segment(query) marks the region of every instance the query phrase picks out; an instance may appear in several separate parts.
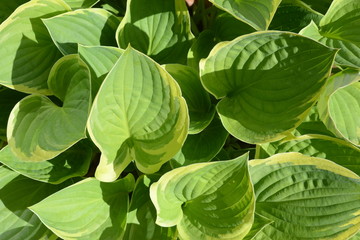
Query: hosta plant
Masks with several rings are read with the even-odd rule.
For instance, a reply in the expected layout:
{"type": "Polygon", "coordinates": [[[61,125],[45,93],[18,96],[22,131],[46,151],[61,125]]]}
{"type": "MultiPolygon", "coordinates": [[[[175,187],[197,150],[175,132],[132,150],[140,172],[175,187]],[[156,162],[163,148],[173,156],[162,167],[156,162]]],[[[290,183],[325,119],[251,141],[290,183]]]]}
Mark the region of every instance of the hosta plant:
{"type": "Polygon", "coordinates": [[[9,240],[41,239],[118,240],[217,240],[360,239],[360,0],[166,0],[14,0],[0,2],[0,239],[9,240]]]}

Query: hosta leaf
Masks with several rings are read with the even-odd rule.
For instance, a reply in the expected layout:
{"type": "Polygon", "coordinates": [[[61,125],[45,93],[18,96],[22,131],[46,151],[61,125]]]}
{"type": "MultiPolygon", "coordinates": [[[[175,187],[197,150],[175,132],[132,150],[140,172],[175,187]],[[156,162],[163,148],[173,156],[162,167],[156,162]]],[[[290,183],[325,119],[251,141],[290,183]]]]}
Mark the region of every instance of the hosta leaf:
{"type": "Polygon", "coordinates": [[[12,90],[8,88],[1,88],[0,86],[0,113],[1,111],[0,118],[0,139],[2,139],[6,140],[6,132],[7,124],[10,113],[12,109],[16,104],[19,101],[26,96],[25,94],[15,91],[12,90]]]}
{"type": "Polygon", "coordinates": [[[291,0],[287,2],[284,2],[279,6],[275,15],[269,27],[270,29],[279,30],[285,31],[298,32],[305,27],[312,21],[319,23],[323,15],[312,10],[304,7],[298,2],[300,1],[293,1],[291,0]]]}
{"type": "Polygon", "coordinates": [[[49,87],[58,99],[62,101],[62,106],[58,106],[48,98],[40,95],[32,95],[23,99],[15,106],[10,115],[7,132],[9,145],[13,153],[19,158],[26,161],[41,161],[50,159],[56,156],[70,147],[85,136],[85,131],[87,118],[91,103],[90,73],[87,67],[77,55],[69,55],[60,59],[54,66],[51,71],[48,81],[49,87]]]}
{"type": "Polygon", "coordinates": [[[92,88],[93,96],[95,96],[102,83],[104,79],[108,73],[112,68],[123,52],[124,50],[117,48],[113,47],[97,46],[87,46],[79,45],[78,50],[81,58],[89,67],[92,73],[92,79],[91,77],[92,84],[92,88]]]}
{"type": "Polygon", "coordinates": [[[225,12],[220,14],[215,18],[214,25],[212,28],[218,41],[230,41],[242,35],[247,34],[254,32],[256,30],[243,22],[235,18],[231,15],[225,12]]]}
{"type": "Polygon", "coordinates": [[[256,212],[266,217],[266,218],[275,221],[263,229],[255,238],[260,240],[267,239],[277,240],[290,239],[346,239],[356,233],[360,226],[360,177],[352,172],[330,161],[323,159],[310,157],[297,153],[285,153],[275,155],[267,159],[250,161],[250,171],[256,195],[256,212]]]}
{"type": "Polygon", "coordinates": [[[55,44],[64,55],[68,54],[77,53],[78,44],[94,46],[92,45],[99,45],[116,46],[115,33],[120,21],[113,15],[104,9],[78,9],[80,10],[73,11],[43,20],[55,44]]]}
{"type": "Polygon", "coordinates": [[[320,135],[306,135],[300,136],[292,140],[283,142],[277,142],[266,144],[262,146],[270,156],[278,153],[291,152],[298,152],[309,156],[325,158],[334,162],[344,167],[349,169],[359,175],[360,175],[360,149],[353,146],[342,140],[326,136],[320,135]]]}
{"type": "Polygon", "coordinates": [[[19,174],[8,169],[4,166],[0,166],[0,239],[13,240],[22,240],[45,239],[51,236],[51,232],[42,224],[38,217],[26,208],[40,201],[44,198],[65,186],[64,184],[60,185],[53,185],[39,182],[32,180],[20,175],[19,174]]]}
{"type": "Polygon", "coordinates": [[[2,1],[0,4],[0,24],[10,16],[16,9],[17,8],[21,5],[29,1],[30,0],[14,0],[10,1],[2,1]]]}
{"type": "Polygon", "coordinates": [[[310,37],[317,41],[321,42],[330,47],[340,49],[336,57],[336,63],[342,66],[356,68],[360,68],[360,44],[355,44],[349,41],[344,41],[337,39],[329,38],[322,36],[319,32],[318,28],[314,22],[311,22],[309,25],[300,31],[300,34],[310,37]]]}
{"type": "Polygon", "coordinates": [[[156,216],[156,210],[154,206],[151,201],[149,194],[149,189],[150,185],[153,181],[153,176],[142,175],[138,179],[133,192],[128,214],[126,231],[123,239],[130,240],[156,240],[154,239],[163,240],[173,240],[175,233],[176,229],[175,227],[167,228],[161,227],[155,224],[156,216]]]}
{"type": "Polygon", "coordinates": [[[320,34],[326,37],[347,41],[351,42],[359,46],[360,44],[360,2],[357,0],[333,0],[332,4],[325,15],[320,22],[320,26],[319,30],[320,34]]]}
{"type": "Polygon", "coordinates": [[[129,44],[136,49],[148,55],[161,64],[168,63],[185,63],[188,50],[191,45],[190,41],[193,37],[190,31],[190,17],[184,0],[169,0],[165,1],[151,0],[127,0],[127,10],[123,20],[122,20],[118,30],[117,37],[118,43],[121,48],[126,48],[129,44]]]}
{"type": "Polygon", "coordinates": [[[325,14],[330,6],[333,0],[316,0],[318,1],[310,0],[303,0],[301,1],[309,5],[311,8],[320,13],[325,14]]]}
{"type": "Polygon", "coordinates": [[[161,226],[167,227],[177,225],[180,239],[196,239],[200,240],[205,239],[242,239],[250,230],[253,222],[254,214],[254,195],[247,164],[248,155],[246,154],[233,160],[218,162],[193,164],[188,166],[175,169],[163,175],[158,182],[151,185],[150,190],[150,197],[156,208],[157,212],[157,218],[156,223],[161,226]]]}
{"type": "Polygon", "coordinates": [[[319,99],[318,108],[320,117],[329,130],[339,137],[343,138],[360,147],[360,82],[359,84],[360,76],[359,71],[347,70],[346,71],[340,72],[330,78],[327,84],[324,92],[319,99]]]}
{"type": "Polygon", "coordinates": [[[216,6],[228,12],[235,17],[240,20],[248,24],[257,30],[266,30],[268,27],[275,13],[277,8],[281,1],[282,0],[209,0],[216,6]]]}
{"type": "Polygon", "coordinates": [[[126,216],[128,208],[128,192],[132,191],[134,184],[134,177],[131,175],[112,183],[103,183],[93,178],[89,178],[70,186],[46,198],[40,202],[28,208],[37,215],[45,225],[60,237],[64,239],[77,239],[82,240],[87,239],[91,240],[96,239],[120,239],[124,232],[126,221],[126,216]]]}
{"type": "Polygon", "coordinates": [[[359,232],[349,239],[350,240],[360,240],[360,230],[359,232]]]}
{"type": "Polygon", "coordinates": [[[73,177],[85,175],[88,171],[91,159],[91,148],[82,143],[79,143],[74,146],[53,159],[48,161],[38,162],[25,162],[20,160],[13,154],[8,146],[4,147],[0,152],[0,162],[4,164],[15,171],[32,179],[39,181],[51,183],[56,184],[63,182],[68,179],[73,177]]]}
{"type": "Polygon", "coordinates": [[[201,84],[200,78],[198,73],[190,67],[184,65],[176,64],[165,64],[165,69],[177,82],[180,86],[182,94],[186,101],[188,107],[190,118],[189,134],[195,134],[200,132],[206,128],[209,125],[213,118],[215,113],[215,110],[211,102],[209,94],[206,92],[201,84]]]}
{"type": "Polygon", "coordinates": [[[251,240],[255,238],[257,234],[259,234],[262,230],[262,229],[268,225],[273,222],[273,221],[260,215],[260,214],[255,213],[254,222],[249,233],[242,239],[245,240],[251,240]]]}
{"type": "Polygon", "coordinates": [[[72,9],[87,8],[89,8],[96,4],[96,3],[100,1],[98,0],[64,0],[72,9]]]}
{"type": "Polygon", "coordinates": [[[272,31],[256,33],[242,36],[228,43],[221,43],[214,48],[207,59],[201,61],[200,65],[201,79],[205,88],[217,98],[222,100],[217,104],[217,110],[226,129],[237,138],[247,143],[258,143],[277,140],[282,138],[290,131],[299,125],[317,99],[331,68],[336,51],[328,48],[310,39],[292,33],[272,31]]]}
{"type": "Polygon", "coordinates": [[[171,161],[171,165],[175,167],[183,166],[195,163],[206,162],[210,161],[218,154],[224,145],[226,140],[228,136],[228,132],[223,127],[219,118],[215,117],[209,126],[200,133],[193,135],[188,135],[187,139],[182,147],[181,152],[176,155],[171,161]]]}
{"type": "Polygon", "coordinates": [[[149,58],[141,53],[129,47],[121,56],[106,78],[93,104],[88,123],[88,129],[91,137],[102,153],[99,166],[96,171],[96,177],[103,181],[114,181],[130,162],[134,159],[139,170],[145,173],[153,173],[159,170],[162,164],[171,159],[180,149],[186,137],[188,129],[188,117],[186,103],[176,82],[164,69],[149,58]]]}
{"type": "Polygon", "coordinates": [[[47,80],[50,70],[53,65],[61,56],[61,54],[53,43],[41,19],[46,18],[60,14],[70,10],[68,6],[61,0],[33,0],[22,5],[14,11],[10,17],[0,25],[0,57],[0,84],[26,93],[41,93],[50,94],[47,84],[47,80]]]}

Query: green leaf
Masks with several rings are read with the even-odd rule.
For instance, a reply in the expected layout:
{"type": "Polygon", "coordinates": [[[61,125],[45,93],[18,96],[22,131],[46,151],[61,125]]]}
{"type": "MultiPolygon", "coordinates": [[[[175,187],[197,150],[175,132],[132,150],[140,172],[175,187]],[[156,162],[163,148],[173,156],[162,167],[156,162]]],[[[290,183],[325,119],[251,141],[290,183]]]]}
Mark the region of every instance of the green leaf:
{"type": "Polygon", "coordinates": [[[228,136],[228,132],[223,127],[219,118],[215,117],[209,126],[205,130],[200,133],[193,135],[188,135],[187,139],[182,147],[181,152],[176,155],[171,161],[171,165],[174,167],[186,166],[194,163],[207,162],[213,159],[220,151],[224,145],[226,140],[228,136]]]}
{"type": "Polygon", "coordinates": [[[359,84],[360,75],[358,71],[350,70],[345,70],[347,71],[340,72],[334,75],[329,79],[325,90],[322,94],[319,100],[318,105],[319,114],[321,119],[330,131],[332,131],[335,135],[348,141],[356,145],[360,146],[360,82],[359,84]]]}
{"type": "Polygon", "coordinates": [[[359,46],[360,44],[360,2],[357,0],[333,0],[333,1],[329,9],[325,15],[322,19],[320,23],[319,33],[324,36],[327,37],[344,41],[348,41],[355,44],[359,46]]]}
{"type": "Polygon", "coordinates": [[[64,0],[73,10],[83,8],[90,8],[98,2],[101,0],[64,0]]]}
{"type": "Polygon", "coordinates": [[[78,49],[80,57],[89,67],[92,74],[91,83],[92,81],[92,94],[94,98],[103,81],[123,52],[124,50],[117,48],[113,47],[97,46],[88,46],[78,45],[78,49]]]}
{"type": "Polygon", "coordinates": [[[305,27],[312,21],[319,23],[323,15],[305,7],[299,4],[299,1],[290,0],[289,2],[284,2],[279,6],[275,15],[269,27],[270,29],[279,30],[285,31],[298,32],[305,27]]]}
{"type": "Polygon", "coordinates": [[[152,240],[156,239],[161,240],[171,240],[175,239],[174,237],[176,229],[175,227],[167,228],[161,227],[155,224],[156,216],[156,210],[154,206],[151,201],[149,194],[149,188],[154,179],[154,176],[150,176],[142,175],[138,179],[132,196],[127,219],[127,225],[125,234],[123,239],[130,240],[152,240]]]}
{"type": "MultiPolygon", "coordinates": [[[[212,28],[216,36],[216,39],[220,41],[230,41],[242,35],[248,34],[254,32],[256,30],[243,22],[235,18],[231,15],[226,12],[223,13],[219,14],[215,19],[214,24],[212,28]]],[[[206,56],[203,57],[207,57],[207,54],[206,56]]]]}
{"type": "Polygon", "coordinates": [[[128,192],[132,191],[135,183],[133,175],[131,175],[112,183],[102,183],[93,178],[89,178],[70,186],[50,196],[29,208],[32,211],[38,216],[45,225],[60,237],[64,239],[76,239],[83,240],[88,239],[90,240],[97,239],[101,240],[106,239],[120,239],[124,232],[128,207],[128,192]]]}
{"type": "Polygon", "coordinates": [[[279,240],[288,239],[346,239],[358,231],[360,224],[360,177],[351,171],[325,159],[309,157],[298,153],[285,153],[276,155],[264,160],[256,160],[250,161],[250,172],[256,195],[256,212],[269,219],[274,221],[260,232],[255,238],[260,240],[265,239],[279,240]]]}
{"type": "Polygon", "coordinates": [[[30,178],[39,181],[55,184],[61,183],[70,178],[78,176],[84,176],[88,171],[91,159],[92,154],[91,148],[82,143],[74,145],[74,146],[53,159],[48,161],[38,162],[25,162],[20,160],[13,154],[8,146],[4,147],[0,152],[0,162],[17,172],[30,178]]]}
{"type": "Polygon", "coordinates": [[[249,233],[242,239],[245,240],[251,240],[255,238],[257,234],[258,234],[268,225],[273,222],[273,221],[260,215],[260,214],[255,213],[254,222],[249,233]]]}
{"type": "Polygon", "coordinates": [[[336,163],[344,167],[349,169],[359,175],[360,175],[360,149],[342,140],[335,138],[322,135],[309,134],[297,137],[289,141],[283,141],[266,144],[262,145],[262,146],[270,156],[278,153],[291,152],[298,152],[303,154],[309,156],[324,158],[331,160],[336,163]]]}
{"type": "Polygon", "coordinates": [[[120,21],[113,15],[104,9],[80,9],[78,10],[66,13],[50,18],[43,20],[55,44],[64,55],[77,53],[78,44],[94,46],[99,45],[116,46],[115,33],[120,21]]]}
{"type": "Polygon", "coordinates": [[[217,98],[222,100],[217,104],[217,110],[223,124],[230,134],[245,142],[252,143],[259,143],[278,140],[286,136],[289,132],[300,124],[316,101],[330,71],[336,51],[314,41],[296,34],[284,32],[270,31],[272,32],[261,32],[242,36],[230,42],[218,44],[212,51],[207,59],[201,61],[200,66],[201,79],[205,88],[217,98]]]}
{"type": "Polygon", "coordinates": [[[20,240],[46,239],[51,236],[52,233],[42,224],[38,217],[26,208],[39,202],[44,198],[65,186],[64,184],[60,185],[53,185],[39,182],[29,179],[14,172],[8,169],[4,166],[0,166],[0,239],[13,240],[20,240]]]}
{"type": "MultiPolygon", "coordinates": [[[[320,13],[325,14],[330,6],[333,0],[318,0],[316,1],[312,0],[303,0],[301,1],[309,5],[311,8],[320,13]]],[[[294,0],[292,1],[296,1],[298,0],[294,0]]]]}
{"type": "Polygon", "coordinates": [[[211,102],[209,94],[205,91],[201,83],[199,75],[195,70],[190,67],[184,65],[176,64],[168,64],[163,67],[175,79],[180,86],[183,96],[185,99],[188,107],[190,118],[189,134],[196,134],[202,131],[209,125],[213,118],[215,113],[215,110],[211,102]]]}
{"type": "Polygon", "coordinates": [[[190,17],[184,0],[170,0],[166,1],[150,0],[127,0],[127,10],[125,15],[119,26],[117,34],[118,45],[122,48],[126,48],[129,44],[136,49],[146,54],[159,63],[163,64],[168,63],[185,63],[188,50],[192,44],[190,40],[194,37],[190,31],[190,17]]]}
{"type": "Polygon", "coordinates": [[[200,240],[205,239],[241,239],[250,231],[254,217],[254,206],[255,202],[252,184],[251,183],[247,163],[248,155],[246,154],[235,159],[221,162],[203,163],[193,164],[188,166],[175,169],[163,175],[159,181],[151,185],[150,190],[150,197],[157,211],[157,218],[156,223],[161,226],[168,227],[176,225],[180,239],[196,239],[200,240]]]}
{"type": "Polygon", "coordinates": [[[95,176],[102,181],[114,181],[131,161],[135,159],[136,165],[140,171],[149,174],[158,171],[163,164],[179,151],[187,135],[189,121],[185,99],[181,97],[181,91],[175,80],[159,65],[143,54],[129,47],[121,56],[104,81],[93,104],[88,123],[89,134],[102,153],[99,165],[95,176]]]}
{"type": "Polygon", "coordinates": [[[348,239],[351,240],[360,240],[360,231],[358,231],[358,233],[354,235],[350,238],[348,239]]]}
{"type": "Polygon", "coordinates": [[[19,158],[25,161],[42,161],[51,159],[70,147],[85,136],[86,123],[91,104],[91,96],[90,73],[85,63],[76,55],[69,55],[62,58],[55,64],[50,73],[48,84],[51,91],[55,94],[56,98],[62,101],[62,106],[58,106],[45,96],[37,95],[32,95],[23,99],[15,106],[10,115],[7,132],[9,145],[13,153],[19,158]]]}
{"type": "Polygon", "coordinates": [[[11,111],[18,101],[19,101],[26,96],[25,94],[15,91],[12,90],[8,88],[3,87],[2,89],[0,86],[0,113],[1,111],[0,120],[0,139],[6,140],[6,131],[8,119],[11,111]]]}
{"type": "Polygon", "coordinates": [[[248,24],[257,30],[266,30],[268,27],[281,1],[282,0],[208,0],[216,6],[221,9],[225,10],[238,19],[248,24]]]}
{"type": "Polygon", "coordinates": [[[26,93],[37,93],[50,94],[47,84],[47,81],[51,67],[62,56],[53,43],[46,29],[41,20],[42,19],[60,14],[70,10],[67,4],[60,0],[33,0],[22,5],[13,12],[9,18],[0,25],[0,57],[0,84],[26,93]]]}
{"type": "Polygon", "coordinates": [[[14,0],[10,1],[2,1],[0,4],[0,24],[10,16],[16,9],[17,8],[21,5],[29,1],[30,0],[14,0]]]}
{"type": "Polygon", "coordinates": [[[336,39],[328,38],[321,35],[318,28],[314,22],[311,22],[308,26],[301,30],[300,33],[305,36],[310,37],[317,41],[318,41],[330,47],[340,49],[337,54],[335,59],[337,64],[345,67],[360,68],[360,45],[357,45],[349,41],[344,41],[336,39]]]}

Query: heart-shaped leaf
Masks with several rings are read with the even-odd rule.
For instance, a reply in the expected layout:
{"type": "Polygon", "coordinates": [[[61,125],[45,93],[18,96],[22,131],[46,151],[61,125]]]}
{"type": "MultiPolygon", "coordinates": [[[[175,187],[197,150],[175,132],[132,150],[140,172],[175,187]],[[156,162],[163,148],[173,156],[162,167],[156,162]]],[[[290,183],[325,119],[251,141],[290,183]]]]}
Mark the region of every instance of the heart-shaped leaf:
{"type": "Polygon", "coordinates": [[[71,8],[75,10],[75,9],[84,8],[89,8],[96,4],[100,0],[64,0],[71,8]]]}
{"type": "Polygon", "coordinates": [[[130,240],[152,240],[156,239],[161,240],[173,240],[175,236],[176,229],[175,227],[167,228],[161,227],[155,224],[156,216],[156,210],[154,206],[151,201],[149,194],[149,190],[150,184],[154,181],[155,175],[145,176],[147,175],[143,175],[138,178],[136,183],[134,191],[132,194],[132,196],[127,219],[127,223],[126,232],[123,239],[130,240]]]}
{"type": "Polygon", "coordinates": [[[0,239],[15,240],[19,239],[23,240],[44,239],[48,239],[52,234],[41,222],[38,217],[27,208],[32,205],[37,203],[46,197],[55,192],[68,185],[67,183],[59,185],[54,185],[38,182],[27,178],[19,174],[8,169],[4,166],[0,166],[0,239]]]}
{"type": "Polygon", "coordinates": [[[321,96],[318,103],[318,108],[320,117],[329,130],[333,132],[337,137],[343,138],[356,145],[360,146],[360,82],[359,84],[360,76],[359,71],[347,70],[333,75],[329,80],[324,91],[321,96]]]}
{"type": "Polygon", "coordinates": [[[193,36],[190,30],[190,17],[184,0],[169,0],[165,1],[151,0],[128,0],[126,13],[119,26],[117,35],[118,45],[124,49],[129,45],[153,58],[156,61],[162,64],[169,63],[185,63],[188,50],[190,47],[193,36]]]}
{"type": "Polygon", "coordinates": [[[336,51],[305,37],[292,33],[272,31],[273,32],[261,32],[242,36],[230,42],[218,44],[212,51],[207,59],[201,61],[200,65],[201,79],[205,88],[216,97],[221,99],[217,106],[217,110],[226,129],[237,138],[247,143],[259,143],[281,139],[290,131],[300,124],[316,101],[331,69],[336,51]]]}
{"type": "Polygon", "coordinates": [[[78,10],[69,12],[51,18],[45,19],[43,21],[47,28],[55,44],[64,55],[68,54],[77,53],[78,44],[87,45],[91,46],[96,45],[116,46],[115,33],[120,21],[113,15],[104,9],[80,9],[78,10]]]}
{"type": "Polygon", "coordinates": [[[157,211],[157,218],[156,223],[161,226],[168,227],[176,225],[180,239],[196,239],[200,240],[205,239],[209,240],[222,239],[227,239],[231,240],[242,239],[250,230],[253,222],[254,214],[254,206],[255,202],[253,188],[250,178],[247,165],[248,155],[246,154],[235,159],[226,161],[207,163],[199,163],[175,169],[163,175],[158,182],[151,185],[150,190],[150,197],[157,211]]]}
{"type": "Polygon", "coordinates": [[[7,132],[9,145],[13,153],[19,158],[25,161],[41,161],[51,159],[70,147],[85,136],[86,123],[91,104],[91,96],[90,73],[85,63],[76,55],[67,55],[59,60],[52,69],[48,81],[49,87],[56,97],[62,101],[62,106],[58,106],[45,96],[37,95],[32,95],[23,99],[15,106],[10,115],[7,132]]]}
{"type": "Polygon", "coordinates": [[[195,70],[190,67],[184,65],[178,64],[165,64],[165,69],[177,82],[180,86],[183,96],[185,99],[188,107],[190,119],[189,134],[196,134],[202,131],[209,125],[213,118],[215,113],[215,110],[211,102],[209,94],[205,91],[201,83],[199,75],[195,70]]]}
{"type": "Polygon", "coordinates": [[[39,93],[50,94],[47,84],[47,81],[51,67],[61,56],[61,54],[53,43],[46,29],[41,20],[42,18],[46,18],[60,14],[71,10],[62,0],[33,0],[22,5],[14,11],[10,17],[0,25],[0,57],[0,84],[26,93],[39,93]]]}
{"type": "MultiPolygon", "coordinates": [[[[317,41],[321,42],[330,47],[340,49],[336,57],[336,63],[342,66],[356,68],[360,68],[360,44],[355,44],[349,41],[345,41],[328,37],[325,37],[320,34],[317,25],[312,21],[308,26],[301,30],[299,33],[305,36],[310,37],[317,41]]],[[[352,31],[356,31],[355,29],[352,31]]]]}
{"type": "Polygon", "coordinates": [[[103,183],[93,178],[88,178],[59,191],[28,208],[38,216],[45,225],[60,237],[64,239],[69,239],[90,240],[97,239],[101,240],[108,239],[120,239],[124,232],[128,207],[128,192],[132,191],[135,183],[133,175],[131,175],[112,183],[103,183]]]}
{"type": "Polygon", "coordinates": [[[84,176],[88,171],[91,159],[92,153],[91,148],[87,146],[83,143],[78,143],[71,148],[61,154],[53,159],[48,161],[36,162],[25,162],[20,160],[13,154],[8,146],[4,147],[0,152],[0,162],[17,172],[32,179],[39,181],[55,184],[61,183],[70,178],[78,176],[84,176]]]}
{"type": "Polygon", "coordinates": [[[277,8],[281,1],[282,0],[209,0],[216,6],[228,12],[235,17],[240,20],[248,24],[257,30],[266,30],[268,27],[275,13],[277,8]]]}
{"type": "Polygon", "coordinates": [[[104,81],[95,100],[89,117],[88,128],[91,137],[102,153],[99,166],[96,171],[96,177],[103,181],[114,181],[130,162],[134,159],[139,170],[145,173],[153,173],[159,170],[161,166],[179,151],[187,135],[189,120],[185,99],[181,97],[180,88],[174,79],[159,65],[143,54],[129,47],[121,56],[104,81]]]}
{"type": "Polygon", "coordinates": [[[256,195],[256,212],[266,217],[266,218],[275,221],[263,229],[254,239],[258,240],[267,239],[275,240],[292,239],[347,239],[358,231],[360,224],[360,177],[351,171],[325,159],[310,157],[297,153],[285,153],[276,155],[264,160],[256,160],[250,161],[250,171],[256,195]]]}

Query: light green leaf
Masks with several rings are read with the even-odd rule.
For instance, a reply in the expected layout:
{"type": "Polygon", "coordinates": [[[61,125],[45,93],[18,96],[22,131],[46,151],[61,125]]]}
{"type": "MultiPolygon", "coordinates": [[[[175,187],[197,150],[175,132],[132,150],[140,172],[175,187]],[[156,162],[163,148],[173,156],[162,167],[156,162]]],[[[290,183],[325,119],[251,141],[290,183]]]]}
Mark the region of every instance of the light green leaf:
{"type": "Polygon", "coordinates": [[[268,27],[281,1],[282,0],[210,0],[214,5],[228,12],[235,17],[240,20],[248,24],[257,30],[266,30],[268,27]]]}
{"type": "Polygon", "coordinates": [[[43,21],[47,28],[55,44],[64,55],[75,53],[77,53],[78,44],[94,46],[99,45],[116,46],[115,33],[120,21],[113,15],[104,9],[80,9],[78,10],[59,15],[51,18],[45,19],[43,21]]]}
{"type": "Polygon", "coordinates": [[[25,162],[20,160],[13,154],[8,146],[4,147],[0,152],[0,162],[17,172],[30,178],[39,181],[55,184],[61,183],[70,178],[78,176],[84,176],[88,171],[91,159],[92,154],[91,148],[82,143],[74,145],[74,146],[53,159],[48,161],[38,162],[25,162]]]}
{"type": "Polygon", "coordinates": [[[25,161],[42,161],[51,159],[70,147],[85,136],[86,123],[91,104],[91,96],[90,73],[85,63],[76,55],[69,55],[62,58],[55,64],[50,73],[48,84],[49,88],[62,103],[62,106],[58,106],[47,97],[39,95],[32,95],[23,99],[15,106],[10,115],[7,132],[9,145],[13,153],[19,158],[25,161]]]}
{"type": "Polygon", "coordinates": [[[285,153],[276,155],[264,160],[256,160],[250,161],[250,172],[256,195],[256,212],[266,217],[266,218],[275,221],[263,229],[255,238],[260,240],[267,239],[277,240],[292,239],[346,239],[358,231],[360,224],[360,177],[351,171],[325,159],[309,157],[298,153],[285,153]]]}
{"type": "Polygon", "coordinates": [[[257,234],[259,234],[262,230],[263,229],[268,225],[273,222],[273,221],[260,215],[260,214],[255,213],[254,222],[249,233],[242,239],[245,240],[251,240],[255,238],[257,234]]]}
{"type": "Polygon", "coordinates": [[[149,194],[149,189],[150,185],[154,180],[154,176],[150,176],[142,175],[138,179],[132,196],[128,214],[126,231],[123,239],[130,240],[174,240],[176,228],[175,227],[167,228],[161,227],[155,224],[156,216],[156,210],[154,206],[151,201],[149,194]]]}
{"type": "Polygon", "coordinates": [[[344,41],[348,41],[357,45],[358,47],[360,44],[360,2],[357,0],[333,0],[333,1],[329,9],[321,21],[319,31],[322,36],[326,37],[340,40],[344,41]]]}
{"type": "Polygon", "coordinates": [[[29,208],[32,211],[38,216],[45,225],[60,237],[64,239],[92,240],[97,239],[101,240],[106,239],[120,239],[124,232],[128,207],[128,192],[132,191],[135,183],[133,175],[131,175],[112,183],[103,183],[93,178],[89,178],[61,190],[29,208]]]}
{"type": "Polygon", "coordinates": [[[330,71],[336,51],[314,41],[296,34],[285,32],[270,31],[272,32],[261,32],[242,36],[230,42],[217,44],[207,59],[201,61],[200,66],[201,79],[205,88],[217,98],[222,100],[217,104],[217,109],[223,124],[230,134],[245,142],[252,143],[259,143],[278,140],[286,136],[289,132],[300,124],[316,101],[330,71]]]}
{"type": "Polygon", "coordinates": [[[57,15],[70,10],[67,4],[60,0],[34,0],[22,5],[13,12],[9,18],[0,25],[0,57],[0,84],[26,93],[37,93],[50,94],[47,84],[48,75],[52,66],[61,56],[61,54],[53,43],[41,19],[57,15]]]}
{"type": "Polygon", "coordinates": [[[158,171],[162,165],[177,153],[185,140],[188,130],[189,119],[185,100],[181,95],[180,88],[174,79],[159,65],[143,54],[129,47],[121,56],[104,81],[95,100],[89,117],[88,126],[89,133],[92,139],[102,152],[100,163],[96,171],[96,177],[102,181],[114,181],[131,161],[135,159],[136,165],[140,171],[149,174],[158,171]]]}
{"type": "Polygon", "coordinates": [[[190,31],[190,17],[184,0],[169,0],[165,1],[151,0],[128,0],[126,13],[118,29],[117,36],[118,44],[121,48],[125,48],[129,45],[153,58],[157,62],[162,64],[169,63],[185,63],[188,50],[192,44],[190,40],[194,37],[190,31]]]}
{"type": "Polygon", "coordinates": [[[347,70],[346,71],[340,72],[334,75],[329,79],[324,92],[321,96],[318,103],[318,108],[320,117],[329,130],[333,132],[337,136],[346,140],[356,145],[360,146],[360,82],[359,84],[360,76],[359,71],[347,70]]]}
{"type": "Polygon", "coordinates": [[[81,8],[89,8],[96,4],[100,0],[64,0],[73,10],[81,8]]]}
{"type": "Polygon", "coordinates": [[[187,139],[182,147],[181,152],[176,155],[171,161],[171,165],[174,167],[178,167],[192,164],[194,163],[207,162],[213,159],[220,151],[224,145],[226,140],[228,136],[228,132],[223,127],[219,118],[215,117],[209,126],[205,130],[200,133],[193,135],[188,135],[187,139]]]}
{"type": "Polygon", "coordinates": [[[351,237],[349,240],[360,240],[360,231],[358,231],[358,233],[351,237]]]}
{"type": "Polygon", "coordinates": [[[14,0],[10,1],[2,1],[0,4],[0,24],[10,16],[16,9],[17,8],[21,5],[29,1],[30,0],[14,0]]]}
{"type": "Polygon", "coordinates": [[[309,135],[298,136],[292,140],[276,142],[262,145],[263,149],[270,155],[287,152],[298,152],[303,154],[309,156],[324,158],[331,160],[336,163],[344,167],[349,169],[359,175],[360,175],[360,149],[342,140],[335,138],[322,135],[309,134],[309,135]]]}
{"type": "Polygon", "coordinates": [[[300,33],[305,36],[313,38],[313,39],[322,43],[330,47],[340,49],[336,57],[336,63],[342,66],[356,68],[360,68],[360,45],[357,45],[349,41],[344,41],[325,37],[320,34],[318,28],[314,22],[311,22],[308,26],[301,30],[300,33]]]}
{"type": "Polygon", "coordinates": [[[53,185],[39,182],[32,180],[20,175],[19,174],[8,169],[4,166],[0,166],[0,239],[13,240],[22,240],[45,239],[53,234],[41,223],[38,217],[26,208],[40,201],[44,198],[67,185],[53,185]]]}
{"type": "Polygon", "coordinates": [[[19,101],[26,96],[26,95],[20,92],[14,91],[8,88],[2,87],[0,87],[0,135],[0,139],[6,140],[6,131],[8,119],[11,111],[18,101],[19,101]]]}
{"type": "Polygon", "coordinates": [[[175,169],[163,175],[158,182],[151,185],[150,190],[150,197],[157,211],[157,218],[156,223],[161,226],[168,227],[176,225],[180,239],[195,239],[199,240],[228,239],[230,240],[241,239],[250,231],[254,217],[254,206],[255,202],[252,184],[251,183],[247,165],[248,155],[246,154],[233,160],[217,162],[192,164],[188,166],[175,169]]]}
{"type": "Polygon", "coordinates": [[[190,118],[189,134],[196,134],[202,131],[209,125],[213,118],[215,113],[215,109],[211,102],[209,94],[205,91],[201,83],[199,75],[195,70],[190,67],[184,65],[178,64],[168,64],[164,66],[166,71],[175,79],[180,86],[182,94],[186,101],[188,107],[190,118]]]}
{"type": "Polygon", "coordinates": [[[92,74],[91,83],[92,81],[92,95],[95,97],[96,94],[106,76],[115,64],[123,52],[124,50],[117,48],[113,47],[97,46],[89,46],[79,45],[78,48],[79,54],[81,58],[89,67],[92,74]]]}

